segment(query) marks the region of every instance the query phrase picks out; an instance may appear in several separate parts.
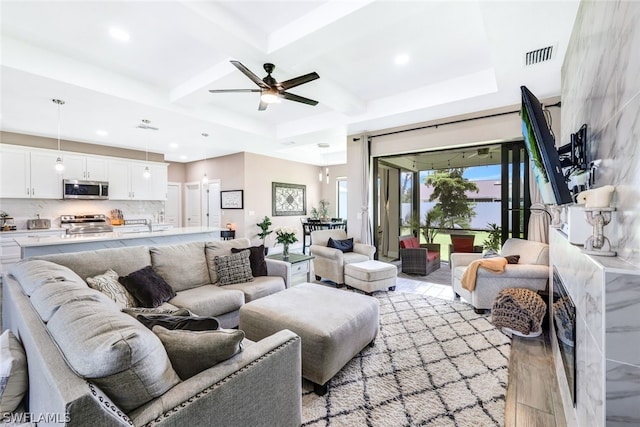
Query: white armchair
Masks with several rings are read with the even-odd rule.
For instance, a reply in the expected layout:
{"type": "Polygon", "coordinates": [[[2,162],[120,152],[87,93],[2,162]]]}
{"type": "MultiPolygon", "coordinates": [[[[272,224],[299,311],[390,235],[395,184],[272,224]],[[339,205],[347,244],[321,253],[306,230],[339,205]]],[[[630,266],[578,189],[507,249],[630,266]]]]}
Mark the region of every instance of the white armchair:
{"type": "Polygon", "coordinates": [[[462,277],[467,267],[472,261],[482,258],[482,253],[454,253],[450,255],[451,277],[452,286],[456,296],[460,296],[470,303],[478,313],[492,308],[495,299],[500,291],[507,288],[526,288],[534,291],[547,289],[549,275],[549,253],[547,244],[515,238],[510,238],[505,241],[501,251],[501,256],[516,255],[521,256],[517,264],[507,264],[504,272],[500,274],[493,273],[482,268],[478,269],[475,290],[471,291],[463,288],[461,284],[462,277]]]}
{"type": "Polygon", "coordinates": [[[311,239],[310,254],[314,256],[313,262],[316,279],[324,278],[332,281],[339,285],[344,284],[344,266],[347,264],[365,261],[373,259],[376,248],[370,245],[354,242],[353,252],[348,252],[344,253],[338,249],[327,247],[327,243],[330,237],[336,240],[343,240],[347,239],[346,231],[342,229],[330,229],[326,230],[311,231],[311,239]]]}

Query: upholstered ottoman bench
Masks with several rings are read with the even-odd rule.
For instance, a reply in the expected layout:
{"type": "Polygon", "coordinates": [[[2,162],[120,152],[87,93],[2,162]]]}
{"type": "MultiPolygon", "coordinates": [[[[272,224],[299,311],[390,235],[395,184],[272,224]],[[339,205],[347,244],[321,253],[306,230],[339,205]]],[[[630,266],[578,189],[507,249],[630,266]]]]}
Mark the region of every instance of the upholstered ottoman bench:
{"type": "Polygon", "coordinates": [[[395,289],[397,274],[397,268],[395,265],[374,260],[369,260],[363,262],[353,263],[345,265],[344,272],[345,284],[363,291],[367,293],[371,293],[378,290],[388,289],[391,291],[395,289]]]}
{"type": "Polygon", "coordinates": [[[285,290],[250,302],[241,307],[239,328],[244,331],[246,338],[257,341],[283,329],[289,329],[301,337],[302,343],[302,376],[314,383],[315,394],[324,395],[327,389],[327,382],[357,354],[368,345],[373,345],[379,326],[379,303],[377,299],[357,293],[340,290],[317,284],[304,283],[285,290]]]}

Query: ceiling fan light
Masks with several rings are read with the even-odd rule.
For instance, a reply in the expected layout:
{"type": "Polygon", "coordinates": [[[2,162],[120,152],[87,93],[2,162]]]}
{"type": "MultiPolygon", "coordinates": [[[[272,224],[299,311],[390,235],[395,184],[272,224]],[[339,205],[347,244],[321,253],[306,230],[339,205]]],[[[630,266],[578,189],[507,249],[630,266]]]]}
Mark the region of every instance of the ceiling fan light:
{"type": "Polygon", "coordinates": [[[279,97],[275,91],[263,91],[261,95],[261,100],[268,104],[277,103],[281,102],[279,97]]]}

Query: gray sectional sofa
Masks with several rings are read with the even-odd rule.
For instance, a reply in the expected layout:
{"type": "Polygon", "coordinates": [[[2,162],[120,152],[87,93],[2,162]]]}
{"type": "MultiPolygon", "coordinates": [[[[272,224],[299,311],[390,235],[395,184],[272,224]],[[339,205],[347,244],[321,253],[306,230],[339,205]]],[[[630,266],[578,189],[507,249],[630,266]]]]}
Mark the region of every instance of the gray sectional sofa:
{"type": "Polygon", "coordinates": [[[52,424],[107,426],[113,425],[220,426],[295,426],[301,423],[301,339],[291,331],[283,330],[256,342],[244,340],[242,350],[233,356],[187,379],[181,380],[173,369],[166,351],[158,336],[133,317],[122,312],[120,307],[103,293],[89,288],[85,280],[111,269],[123,276],[149,265],[173,287],[177,294],[161,308],[184,307],[201,316],[216,316],[225,328],[238,326],[238,309],[246,302],[285,289],[290,280],[290,264],[267,260],[268,276],[256,277],[250,282],[224,286],[216,285],[214,257],[230,254],[232,248],[250,247],[248,238],[228,241],[201,242],[155,247],[127,247],[86,252],[45,256],[21,261],[13,267],[3,281],[3,324],[20,339],[27,355],[29,382],[27,411],[34,416],[53,420],[52,424]]]}

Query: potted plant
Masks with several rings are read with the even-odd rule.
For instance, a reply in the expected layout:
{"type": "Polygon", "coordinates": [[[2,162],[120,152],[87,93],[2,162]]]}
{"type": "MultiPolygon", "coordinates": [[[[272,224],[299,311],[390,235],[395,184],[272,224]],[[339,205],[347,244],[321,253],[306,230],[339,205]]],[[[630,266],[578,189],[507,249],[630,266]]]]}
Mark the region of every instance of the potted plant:
{"type": "Polygon", "coordinates": [[[331,205],[329,201],[325,199],[320,199],[318,208],[312,207],[310,212],[313,219],[320,219],[323,221],[327,221],[329,218],[329,210],[328,206],[331,205]]]}
{"type": "Polygon", "coordinates": [[[274,231],[268,229],[273,224],[268,216],[265,216],[262,221],[262,222],[256,224],[261,230],[257,235],[258,237],[262,239],[263,244],[265,247],[265,255],[267,254],[268,250],[267,246],[266,245],[266,237],[274,231]]]}
{"type": "Polygon", "coordinates": [[[485,250],[493,250],[496,254],[500,251],[501,245],[502,232],[501,227],[494,223],[488,223],[487,225],[489,234],[482,244],[485,250]]]}

